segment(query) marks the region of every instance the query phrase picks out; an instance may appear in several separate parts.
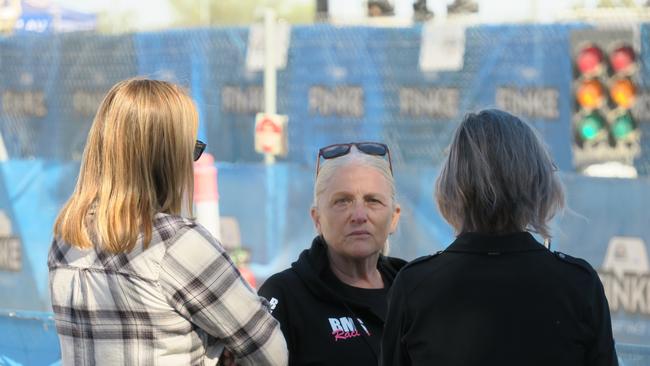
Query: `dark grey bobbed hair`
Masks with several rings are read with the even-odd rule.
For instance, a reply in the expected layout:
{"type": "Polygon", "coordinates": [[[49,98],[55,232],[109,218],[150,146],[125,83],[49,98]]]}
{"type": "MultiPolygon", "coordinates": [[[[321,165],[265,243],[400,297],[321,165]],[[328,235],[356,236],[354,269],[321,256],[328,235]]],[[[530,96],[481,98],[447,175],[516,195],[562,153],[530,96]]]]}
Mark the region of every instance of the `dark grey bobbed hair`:
{"type": "Polygon", "coordinates": [[[544,143],[532,128],[517,117],[501,110],[492,109],[467,114],[454,134],[449,150],[449,155],[443,165],[436,183],[435,197],[441,214],[458,232],[502,233],[527,230],[539,233],[545,238],[551,238],[548,222],[564,205],[564,194],[562,186],[555,172],[556,168],[544,143]]]}

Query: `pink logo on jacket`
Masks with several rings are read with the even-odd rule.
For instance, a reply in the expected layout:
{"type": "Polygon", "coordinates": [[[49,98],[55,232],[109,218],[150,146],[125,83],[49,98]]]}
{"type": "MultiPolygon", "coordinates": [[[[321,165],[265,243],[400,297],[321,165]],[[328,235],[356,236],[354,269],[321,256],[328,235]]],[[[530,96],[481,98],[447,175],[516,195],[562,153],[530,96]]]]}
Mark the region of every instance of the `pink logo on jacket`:
{"type": "MultiPolygon", "coordinates": [[[[332,329],[332,335],[335,341],[344,340],[361,336],[361,334],[357,328],[355,322],[351,317],[343,317],[339,318],[328,318],[329,322],[332,329]]],[[[358,323],[363,329],[368,336],[370,336],[370,333],[361,320],[357,318],[358,323]]]]}

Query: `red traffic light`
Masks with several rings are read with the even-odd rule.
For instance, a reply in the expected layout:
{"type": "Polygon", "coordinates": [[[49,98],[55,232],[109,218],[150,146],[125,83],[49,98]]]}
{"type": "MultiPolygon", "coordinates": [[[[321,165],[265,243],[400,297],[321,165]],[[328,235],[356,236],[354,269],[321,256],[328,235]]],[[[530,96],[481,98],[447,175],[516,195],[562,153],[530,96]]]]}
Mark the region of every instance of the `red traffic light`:
{"type": "Polygon", "coordinates": [[[595,46],[591,45],[582,49],[579,53],[576,59],[576,65],[579,71],[583,74],[592,74],[598,72],[602,63],[603,59],[603,54],[601,50],[595,46]]]}
{"type": "Polygon", "coordinates": [[[632,47],[628,45],[624,45],[615,49],[610,53],[609,57],[610,63],[614,72],[619,72],[628,71],[630,67],[634,65],[636,57],[635,53],[632,47]]]}

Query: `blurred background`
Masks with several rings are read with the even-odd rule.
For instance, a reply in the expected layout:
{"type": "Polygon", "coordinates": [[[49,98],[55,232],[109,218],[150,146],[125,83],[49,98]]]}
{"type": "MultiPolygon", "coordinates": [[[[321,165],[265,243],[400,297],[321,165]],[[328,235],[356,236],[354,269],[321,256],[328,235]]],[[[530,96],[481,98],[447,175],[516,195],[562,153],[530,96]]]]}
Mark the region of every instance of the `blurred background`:
{"type": "Polygon", "coordinates": [[[552,249],[584,258],[599,272],[607,293],[622,364],[650,365],[650,269],[648,251],[650,231],[650,1],[644,0],[427,0],[41,0],[1,0],[0,5],[0,297],[0,364],[55,364],[60,357],[50,313],[46,261],[55,217],[74,187],[87,133],[101,98],[116,81],[139,75],[175,82],[188,88],[200,112],[199,138],[207,143],[208,154],[195,165],[196,216],[221,241],[253,284],[260,285],[268,276],[289,266],[316,234],[309,216],[318,148],[335,142],[380,141],[389,144],[403,217],[397,233],[391,237],[391,254],[409,260],[443,249],[454,239],[453,231],[438,214],[433,199],[433,185],[452,133],[466,112],[495,107],[510,111],[534,125],[548,144],[567,190],[568,210],[554,220],[552,249]]]}

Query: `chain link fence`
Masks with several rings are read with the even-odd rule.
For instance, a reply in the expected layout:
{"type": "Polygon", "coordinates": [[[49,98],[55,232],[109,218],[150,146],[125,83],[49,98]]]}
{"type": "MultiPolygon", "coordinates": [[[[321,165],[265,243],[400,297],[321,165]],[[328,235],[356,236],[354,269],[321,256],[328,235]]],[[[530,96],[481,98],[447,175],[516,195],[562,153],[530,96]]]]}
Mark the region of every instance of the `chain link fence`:
{"type": "MultiPolygon", "coordinates": [[[[292,28],[286,68],[278,71],[277,111],[289,117],[289,153],[284,162],[312,165],[318,147],[334,142],[353,140],[381,140],[390,144],[397,165],[437,165],[441,160],[452,131],[466,112],[491,107],[507,109],[529,121],[543,134],[562,170],[573,170],[571,128],[573,98],[570,32],[588,26],[584,24],[558,24],[554,25],[521,25],[475,26],[464,29],[462,61],[455,70],[423,71],[419,61],[422,57],[424,32],[421,26],[406,28],[340,27],[322,25],[292,28]]],[[[0,129],[10,158],[31,159],[79,160],[94,113],[105,92],[118,80],[139,75],[173,81],[187,87],[198,104],[203,132],[216,159],[225,162],[260,162],[264,158],[254,151],[254,115],[264,108],[263,72],[246,70],[246,59],[249,32],[247,28],[216,28],[111,36],[84,34],[18,36],[0,39],[0,96],[1,100],[0,129]]],[[[634,163],[641,174],[648,173],[650,161],[647,144],[650,134],[648,85],[649,41],[647,25],[634,25],[640,35],[637,117],[642,138],[642,153],[634,163]]],[[[445,58],[449,55],[435,54],[433,58],[445,58]]]]}

